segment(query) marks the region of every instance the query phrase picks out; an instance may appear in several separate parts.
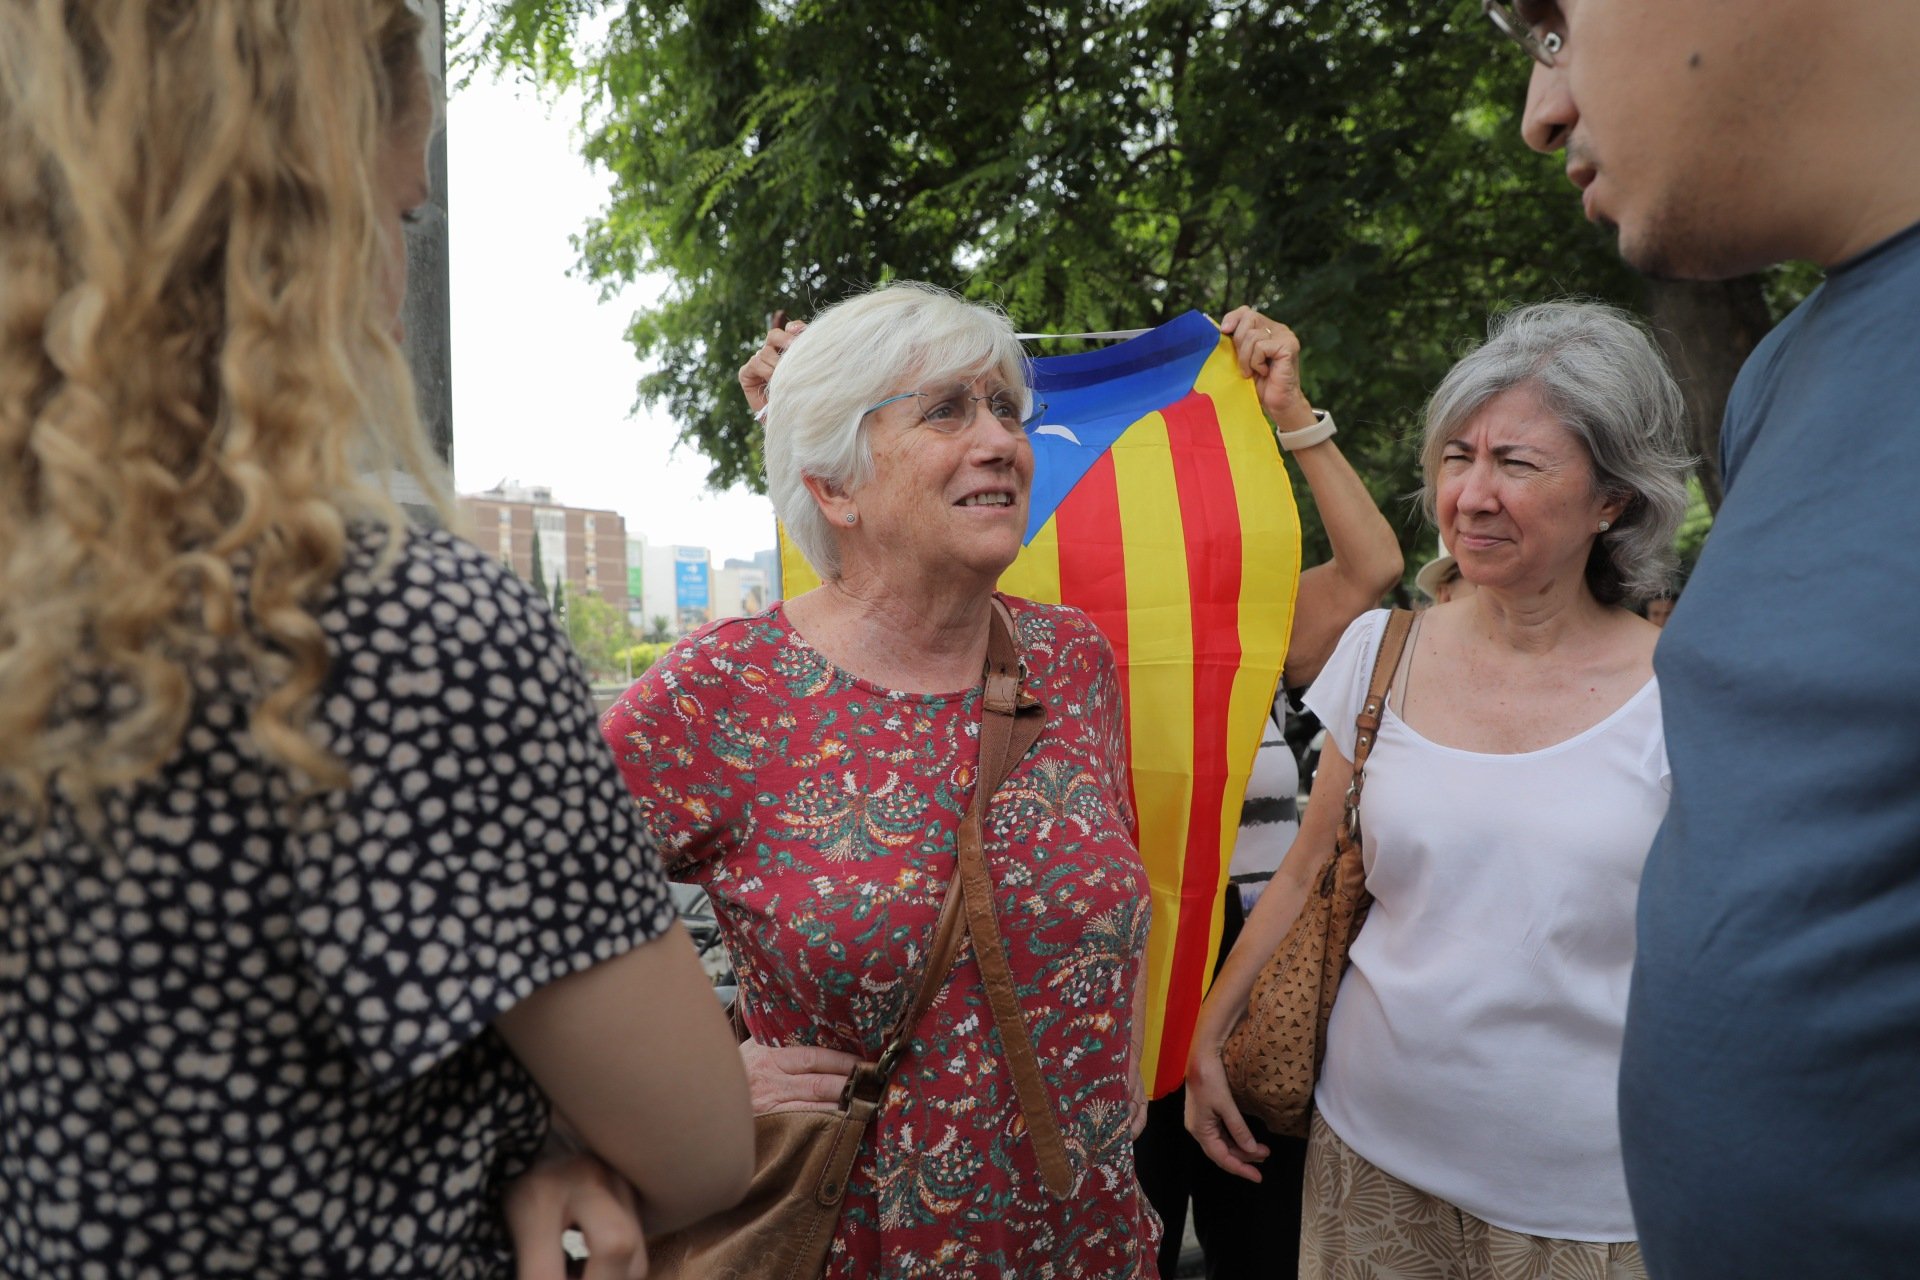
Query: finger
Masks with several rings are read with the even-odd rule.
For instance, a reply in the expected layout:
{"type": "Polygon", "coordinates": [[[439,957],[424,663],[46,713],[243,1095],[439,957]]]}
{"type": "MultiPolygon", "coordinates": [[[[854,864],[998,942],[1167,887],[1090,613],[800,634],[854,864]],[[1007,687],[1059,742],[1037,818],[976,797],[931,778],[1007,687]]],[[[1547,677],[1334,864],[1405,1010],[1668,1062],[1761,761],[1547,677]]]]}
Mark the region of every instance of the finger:
{"type": "Polygon", "coordinates": [[[851,1074],[860,1064],[860,1059],[849,1053],[822,1047],[801,1045],[770,1048],[769,1056],[780,1069],[792,1074],[836,1074],[844,1077],[851,1074]]]}
{"type": "Polygon", "coordinates": [[[797,1101],[783,1101],[770,1106],[764,1106],[756,1099],[754,1105],[754,1115],[768,1115],[802,1112],[838,1113],[839,1109],[836,1103],[797,1101]]]}
{"type": "Polygon", "coordinates": [[[558,1188],[545,1185],[537,1179],[524,1178],[512,1187],[505,1198],[504,1211],[516,1258],[516,1280],[566,1280],[566,1256],[560,1245],[560,1236],[565,1227],[564,1197],[558,1188]]]}
{"type": "Polygon", "coordinates": [[[1264,1159],[1269,1153],[1267,1147],[1255,1140],[1237,1107],[1215,1108],[1215,1118],[1242,1155],[1251,1160],[1264,1159]]]}
{"type": "Polygon", "coordinates": [[[624,1201],[609,1190],[608,1194],[577,1197],[572,1206],[572,1225],[584,1238],[588,1256],[583,1275],[585,1280],[622,1280],[631,1273],[637,1255],[644,1259],[644,1242],[636,1205],[624,1201]]]}
{"type": "Polygon", "coordinates": [[[1251,307],[1243,308],[1240,322],[1235,337],[1235,347],[1242,375],[1251,379],[1264,372],[1266,365],[1266,352],[1274,333],[1272,322],[1251,307]]]}
{"type": "Polygon", "coordinates": [[[1195,1131],[1194,1136],[1209,1159],[1219,1167],[1235,1176],[1257,1184],[1263,1180],[1259,1169],[1239,1158],[1222,1139],[1217,1126],[1208,1126],[1202,1131],[1195,1131]]]}
{"type": "Polygon", "coordinates": [[[848,1076],[825,1073],[795,1073],[775,1077],[768,1082],[771,1087],[769,1101],[778,1104],[797,1102],[837,1104],[846,1088],[848,1076]]]}
{"type": "Polygon", "coordinates": [[[770,330],[757,356],[766,360],[770,367],[790,347],[804,329],[804,325],[799,322],[794,322],[789,328],[770,330]]]}
{"type": "Polygon", "coordinates": [[[1234,309],[1226,314],[1219,325],[1222,333],[1230,336],[1236,333],[1243,325],[1247,317],[1256,314],[1251,306],[1242,306],[1234,309]]]}

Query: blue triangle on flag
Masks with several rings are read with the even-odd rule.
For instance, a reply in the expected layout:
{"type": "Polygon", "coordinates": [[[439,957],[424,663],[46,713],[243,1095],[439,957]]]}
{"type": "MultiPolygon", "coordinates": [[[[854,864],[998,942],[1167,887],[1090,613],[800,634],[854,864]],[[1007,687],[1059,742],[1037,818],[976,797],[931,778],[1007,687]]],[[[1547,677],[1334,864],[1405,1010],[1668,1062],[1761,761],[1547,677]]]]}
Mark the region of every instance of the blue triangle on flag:
{"type": "Polygon", "coordinates": [[[1144,334],[1099,350],[1036,359],[1032,364],[1034,399],[1047,409],[1030,433],[1035,456],[1029,523],[1023,541],[1029,544],[1084,475],[1134,422],[1186,396],[1221,339],[1217,324],[1199,311],[1190,311],[1144,334]]]}

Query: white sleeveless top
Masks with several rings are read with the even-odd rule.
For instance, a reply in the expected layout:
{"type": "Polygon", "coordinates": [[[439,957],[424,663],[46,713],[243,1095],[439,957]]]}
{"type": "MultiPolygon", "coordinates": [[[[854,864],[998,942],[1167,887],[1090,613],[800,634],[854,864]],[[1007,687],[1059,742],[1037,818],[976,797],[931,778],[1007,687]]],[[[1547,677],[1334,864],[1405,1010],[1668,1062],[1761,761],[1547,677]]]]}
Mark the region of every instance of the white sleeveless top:
{"type": "MultiPolygon", "coordinates": [[[[1352,952],[1333,1015],[1317,1103],[1328,1124],[1354,1150],[1383,1170],[1499,1227],[1535,1235],[1594,1241],[1635,1239],[1621,1165],[1616,1094],[1640,872],[1669,797],[1658,686],[1651,680],[1602,722],[1552,747],[1514,755],[1480,754],[1429,743],[1388,710],[1368,764],[1362,806],[1363,849],[1374,906],[1352,952]]],[[[1352,624],[1306,699],[1347,759],[1387,613],[1375,610],[1352,624]]]]}

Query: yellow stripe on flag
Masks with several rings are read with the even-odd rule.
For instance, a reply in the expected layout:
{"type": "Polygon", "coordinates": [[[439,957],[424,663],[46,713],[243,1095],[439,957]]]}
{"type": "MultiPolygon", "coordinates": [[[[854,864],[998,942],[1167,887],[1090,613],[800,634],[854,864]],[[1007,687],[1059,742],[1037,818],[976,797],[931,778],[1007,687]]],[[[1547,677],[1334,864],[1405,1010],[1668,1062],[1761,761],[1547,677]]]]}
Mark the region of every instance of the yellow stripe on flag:
{"type": "MultiPolygon", "coordinates": [[[[1222,799],[1221,887],[1224,891],[1248,780],[1278,686],[1290,634],[1300,566],[1300,529],[1298,512],[1281,454],[1250,381],[1241,375],[1230,347],[1223,343],[1196,377],[1195,391],[1213,400],[1232,474],[1241,525],[1240,661],[1227,714],[1230,780],[1222,799]]],[[[1217,957],[1223,921],[1216,910],[1211,924],[1206,972],[1209,985],[1217,957]]]]}
{"type": "MultiPolygon", "coordinates": [[[[1154,412],[1130,426],[1113,447],[1115,485],[1124,533],[1128,671],[1126,681],[1133,790],[1138,810],[1139,846],[1152,888],[1155,926],[1150,933],[1147,961],[1148,1008],[1164,1008],[1171,970],[1185,851],[1187,847],[1195,725],[1191,609],[1187,561],[1173,461],[1164,416],[1154,412]]],[[[1156,1060],[1163,1028],[1158,1017],[1150,1019],[1146,1030],[1147,1062],[1156,1060]]]]}

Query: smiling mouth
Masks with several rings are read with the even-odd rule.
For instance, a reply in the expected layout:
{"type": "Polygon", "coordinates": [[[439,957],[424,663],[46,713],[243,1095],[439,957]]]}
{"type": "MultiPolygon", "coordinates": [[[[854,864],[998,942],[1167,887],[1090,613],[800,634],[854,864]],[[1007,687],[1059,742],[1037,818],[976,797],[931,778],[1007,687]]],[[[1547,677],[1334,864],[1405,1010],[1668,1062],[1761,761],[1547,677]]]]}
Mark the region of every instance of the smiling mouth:
{"type": "Polygon", "coordinates": [[[1004,492],[992,492],[971,495],[954,504],[963,507],[990,506],[995,507],[1009,507],[1014,504],[1012,495],[1004,492]]]}

